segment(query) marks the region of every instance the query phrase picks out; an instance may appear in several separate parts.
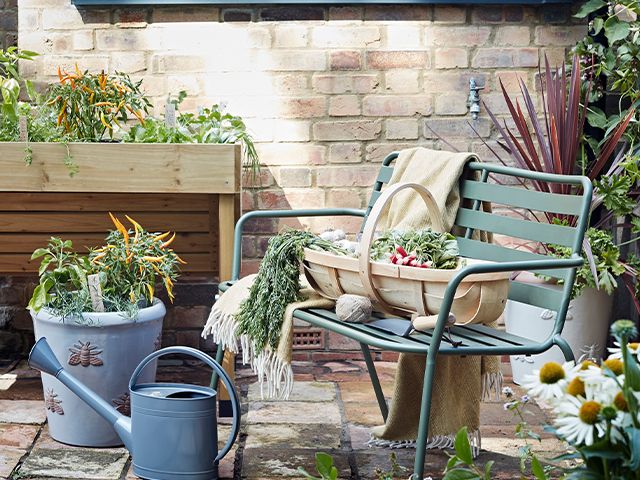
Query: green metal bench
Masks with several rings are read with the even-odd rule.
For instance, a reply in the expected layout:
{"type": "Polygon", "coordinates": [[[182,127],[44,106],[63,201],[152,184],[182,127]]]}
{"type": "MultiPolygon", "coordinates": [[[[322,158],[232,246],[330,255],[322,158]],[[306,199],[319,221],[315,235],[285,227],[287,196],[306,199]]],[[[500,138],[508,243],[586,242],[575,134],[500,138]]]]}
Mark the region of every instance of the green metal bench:
{"type": "MultiPolygon", "coordinates": [[[[387,419],[388,409],[370,352],[370,346],[386,350],[427,355],[413,479],[423,479],[433,378],[437,355],[524,355],[539,354],[557,345],[568,361],[574,359],[571,348],[561,336],[577,268],[583,264],[580,254],[588,219],[592,193],[592,183],[584,176],[565,176],[527,171],[498,165],[472,162],[465,167],[479,173],[479,180],[464,180],[461,185],[461,197],[471,200],[471,208],[460,208],[455,223],[465,234],[458,239],[461,256],[492,261],[497,263],[471,265],[463,268],[448,285],[435,328],[429,331],[411,332],[409,320],[380,318],[366,324],[345,323],[337,319],[334,311],[318,309],[297,310],[293,316],[314,325],[359,341],[383,418],[387,419]],[[510,288],[509,299],[558,312],[553,330],[543,342],[535,341],[481,325],[451,327],[449,335],[442,337],[456,289],[463,278],[471,274],[500,271],[529,271],[564,280],[564,286],[561,290],[513,281],[510,288]],[[472,239],[473,230],[480,230],[536,242],[551,243],[571,247],[573,255],[566,260],[485,243],[472,239]],[[576,227],[547,224],[485,212],[480,209],[482,201],[530,210],[576,216],[576,227]],[[487,183],[490,174],[556,184],[569,184],[580,188],[580,195],[569,195],[545,193],[502,184],[487,183]]],[[[392,164],[399,154],[393,153],[384,159],[367,210],[329,208],[315,210],[253,211],[241,216],[235,228],[232,280],[219,285],[220,291],[225,291],[240,277],[242,229],[248,220],[258,218],[306,217],[319,216],[358,216],[366,218],[385,184],[389,182],[393,169],[392,164]]],[[[221,361],[224,353],[219,347],[216,358],[221,361]]]]}

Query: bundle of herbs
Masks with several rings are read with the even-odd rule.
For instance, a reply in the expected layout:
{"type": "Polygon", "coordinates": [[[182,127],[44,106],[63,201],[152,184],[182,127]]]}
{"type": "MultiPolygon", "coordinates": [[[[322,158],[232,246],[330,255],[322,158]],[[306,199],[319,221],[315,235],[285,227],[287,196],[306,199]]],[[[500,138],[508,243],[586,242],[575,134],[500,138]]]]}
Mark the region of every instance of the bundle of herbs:
{"type": "Polygon", "coordinates": [[[388,230],[384,232],[371,244],[371,258],[376,261],[387,261],[394,263],[438,269],[454,269],[458,266],[459,248],[454,236],[449,233],[439,233],[427,228],[415,230],[388,230]],[[394,261],[399,255],[416,263],[405,263],[401,261],[394,261]]]}
{"type": "Polygon", "coordinates": [[[259,352],[268,346],[275,351],[278,345],[285,311],[288,304],[303,300],[300,294],[301,285],[299,280],[301,263],[304,257],[304,248],[308,248],[325,251],[341,255],[348,255],[347,251],[309,232],[288,229],[271,238],[256,278],[249,291],[249,295],[242,303],[236,315],[237,335],[247,335],[252,339],[254,348],[259,352]]]}

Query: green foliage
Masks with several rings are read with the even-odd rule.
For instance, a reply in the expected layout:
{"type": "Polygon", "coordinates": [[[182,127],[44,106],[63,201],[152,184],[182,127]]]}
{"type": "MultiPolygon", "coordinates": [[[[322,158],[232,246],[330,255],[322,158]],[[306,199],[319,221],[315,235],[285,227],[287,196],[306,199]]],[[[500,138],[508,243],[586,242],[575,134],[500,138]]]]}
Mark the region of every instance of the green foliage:
{"type": "Polygon", "coordinates": [[[24,86],[30,99],[36,96],[31,82],[22,78],[18,71],[18,60],[32,60],[38,53],[25,50],[19,50],[14,45],[4,50],[0,49],[0,80],[1,112],[3,116],[15,121],[18,119],[21,90],[22,86],[24,86]]]}
{"type": "Polygon", "coordinates": [[[458,266],[459,248],[454,236],[449,233],[439,233],[429,229],[419,230],[390,230],[383,232],[371,245],[371,259],[376,260],[382,260],[388,258],[396,252],[396,247],[400,246],[407,252],[415,254],[418,263],[431,262],[431,268],[438,269],[453,269],[458,266]]]}
{"type": "MultiPolygon", "coordinates": [[[[616,278],[624,273],[625,269],[624,265],[620,259],[620,252],[619,247],[614,244],[611,233],[607,231],[595,228],[589,228],[586,233],[586,238],[590,244],[593,261],[597,275],[597,280],[595,278],[590,264],[586,263],[577,270],[575,283],[572,292],[572,299],[581,294],[585,287],[602,288],[611,295],[617,286],[616,278]]],[[[557,245],[548,245],[549,252],[560,258],[569,258],[571,255],[571,248],[557,245]]],[[[587,255],[584,251],[582,256],[587,257],[587,255]]]]}
{"type": "Polygon", "coordinates": [[[90,250],[89,255],[82,255],[72,249],[72,241],[52,237],[47,247],[35,250],[31,259],[42,259],[39,269],[39,281],[27,307],[37,313],[45,307],[54,315],[66,319],[70,318],[79,323],[87,323],[82,314],[93,311],[87,276],[98,274],[104,310],[108,312],[123,312],[130,318],[135,318],[138,308],[150,305],[153,299],[156,282],[162,281],[171,301],[173,284],[178,275],[178,264],[182,261],[169,246],[175,237],[168,238],[169,232],[160,235],[147,232],[136,222],[130,219],[134,229],[126,229],[116,218],[112,217],[117,230],[108,233],[106,246],[90,250]]]}
{"type": "Polygon", "coordinates": [[[457,433],[454,442],[455,455],[450,457],[444,472],[443,480],[491,480],[491,469],[494,462],[490,461],[485,464],[483,468],[475,465],[469,440],[467,427],[463,427],[457,433]]]}
{"type": "Polygon", "coordinates": [[[398,461],[396,453],[392,452],[389,456],[390,460],[390,470],[384,470],[379,467],[375,469],[376,480],[388,480],[403,479],[407,478],[407,473],[408,469],[400,465],[398,461]]]}
{"type": "Polygon", "coordinates": [[[333,456],[323,452],[318,452],[315,454],[316,462],[316,470],[320,477],[316,477],[309,474],[306,470],[301,467],[298,468],[298,472],[302,474],[306,480],[336,480],[338,477],[338,470],[334,465],[333,456]]]}
{"type": "MultiPolygon", "coordinates": [[[[143,124],[133,126],[124,140],[128,142],[143,143],[200,143],[229,144],[238,143],[242,145],[245,162],[245,166],[251,171],[253,178],[257,178],[260,166],[258,157],[252,137],[248,132],[245,124],[241,117],[233,115],[225,111],[224,107],[216,104],[208,108],[201,108],[197,114],[180,112],[176,120],[176,126],[167,125],[164,119],[147,118],[143,124]]],[[[177,98],[171,101],[176,108],[186,96],[186,92],[182,91],[177,98]]]]}
{"type": "Polygon", "coordinates": [[[309,232],[288,229],[270,239],[256,278],[251,287],[248,296],[241,304],[236,316],[238,335],[249,335],[256,351],[261,351],[267,346],[277,350],[285,309],[291,303],[303,300],[299,293],[301,286],[299,280],[301,262],[304,256],[304,248],[312,248],[345,255],[346,251],[323,239],[309,232]]]}
{"type": "Polygon", "coordinates": [[[70,134],[79,140],[97,142],[106,138],[113,139],[117,133],[130,118],[135,118],[140,122],[144,122],[143,115],[151,104],[141,91],[141,81],[134,82],[124,73],[107,74],[103,72],[94,74],[87,71],[81,72],[77,67],[74,73],[63,72],[58,68],[59,83],[51,85],[46,104],[52,106],[57,114],[56,123],[61,134],[70,134]]]}

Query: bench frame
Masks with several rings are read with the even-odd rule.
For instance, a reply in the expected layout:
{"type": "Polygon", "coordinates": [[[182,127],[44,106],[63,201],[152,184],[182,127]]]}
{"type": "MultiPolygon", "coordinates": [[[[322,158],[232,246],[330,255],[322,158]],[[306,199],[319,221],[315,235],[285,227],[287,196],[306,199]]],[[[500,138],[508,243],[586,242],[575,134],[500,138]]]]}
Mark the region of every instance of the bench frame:
{"type": "MultiPolygon", "coordinates": [[[[592,185],[588,178],[581,176],[551,174],[524,170],[499,165],[471,162],[466,168],[480,173],[479,183],[492,188],[496,186],[486,183],[490,174],[511,176],[526,180],[556,184],[569,184],[581,189],[581,195],[575,196],[548,194],[531,191],[522,195],[515,190],[508,193],[509,201],[519,207],[534,208],[538,205],[525,205],[532,200],[545,206],[541,210],[575,214],[577,218],[575,229],[567,243],[573,249],[571,258],[562,259],[520,252],[519,256],[526,255],[536,259],[470,265],[462,268],[453,278],[446,289],[435,328],[424,332],[414,332],[410,335],[397,334],[364,324],[351,324],[339,321],[332,311],[315,309],[295,311],[293,316],[314,325],[359,341],[382,415],[386,422],[388,407],[375,368],[369,346],[391,351],[427,355],[424,379],[413,479],[423,479],[432,391],[437,355],[529,355],[542,353],[556,345],[560,348],[567,360],[575,360],[569,345],[561,336],[575,278],[576,268],[582,266],[584,261],[580,255],[589,217],[592,193],[592,185]],[[452,327],[449,338],[442,338],[457,287],[466,276],[478,273],[524,271],[551,272],[558,278],[564,278],[564,285],[557,306],[557,314],[553,331],[543,342],[517,337],[482,325],[452,327]]],[[[224,291],[240,278],[241,248],[243,228],[247,221],[258,218],[314,217],[319,216],[356,216],[366,218],[384,186],[391,177],[392,170],[391,163],[399,156],[396,151],[384,159],[379,177],[374,186],[370,203],[366,210],[339,208],[252,211],[243,215],[238,221],[235,228],[232,270],[232,281],[220,284],[220,290],[224,291]]],[[[463,218],[466,239],[471,239],[474,229],[490,230],[496,226],[481,215],[476,215],[471,223],[463,218]]],[[[525,291],[524,298],[531,298],[531,303],[545,303],[544,290],[532,292],[525,291]]],[[[477,191],[472,209],[464,209],[467,216],[469,211],[479,212],[486,191],[479,196],[477,191]]],[[[488,195],[506,199],[504,187],[497,187],[501,192],[488,195]]],[[[568,227],[541,224],[552,233],[550,227],[560,231],[568,227]]],[[[221,362],[224,352],[219,345],[216,359],[221,362]]],[[[528,223],[509,219],[508,222],[528,223]]],[[[214,376],[212,384],[216,384],[218,379],[214,376]]],[[[464,216],[459,213],[457,222],[464,216]]]]}

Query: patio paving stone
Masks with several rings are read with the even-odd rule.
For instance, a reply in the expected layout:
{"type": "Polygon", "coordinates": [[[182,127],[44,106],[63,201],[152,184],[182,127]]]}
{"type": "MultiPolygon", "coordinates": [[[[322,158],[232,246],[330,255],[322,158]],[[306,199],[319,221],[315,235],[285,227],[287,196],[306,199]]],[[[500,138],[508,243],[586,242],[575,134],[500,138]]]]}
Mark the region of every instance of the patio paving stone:
{"type": "MultiPolygon", "coordinates": [[[[84,448],[80,447],[64,444],[57,441],[52,438],[48,430],[48,425],[44,425],[40,435],[36,441],[33,449],[56,450],[58,449],[63,450],[76,450],[84,448]]],[[[118,454],[126,453],[128,451],[123,447],[114,447],[110,448],[106,448],[94,449],[97,451],[118,454]]]]}
{"type": "MultiPolygon", "coordinates": [[[[266,449],[246,448],[243,457],[242,477],[251,480],[278,478],[303,478],[297,467],[305,468],[310,474],[315,474],[315,457],[316,449],[266,449]]],[[[336,466],[339,472],[339,478],[343,479],[351,477],[347,451],[325,451],[332,455],[336,466]]]]}
{"type": "Polygon", "coordinates": [[[320,404],[312,402],[295,402],[283,401],[281,402],[254,402],[250,403],[248,413],[246,418],[246,422],[251,423],[274,423],[297,424],[334,424],[339,425],[341,421],[341,417],[339,409],[336,403],[324,402],[320,404]]]}
{"type": "Polygon", "coordinates": [[[4,400],[0,400],[0,423],[35,424],[42,424],[46,419],[46,413],[42,400],[24,400],[18,401],[4,400]]]}
{"type": "Polygon", "coordinates": [[[370,400],[367,402],[344,402],[344,410],[347,421],[362,425],[374,426],[383,424],[384,420],[380,411],[378,403],[370,400]]]}
{"type": "Polygon", "coordinates": [[[316,424],[312,425],[286,424],[253,424],[249,423],[246,427],[247,440],[246,438],[245,448],[305,448],[328,449],[336,449],[340,448],[340,439],[341,429],[339,425],[316,424]]]}
{"type": "Polygon", "coordinates": [[[8,447],[2,446],[0,449],[0,478],[9,478],[9,476],[19,462],[22,457],[26,452],[26,450],[18,448],[8,447]]]}
{"type": "Polygon", "coordinates": [[[119,452],[114,452],[107,449],[93,449],[77,448],[69,449],[59,448],[53,449],[35,448],[20,467],[19,474],[23,477],[52,477],[72,479],[119,480],[128,459],[127,451],[119,452]]]}
{"type": "MultiPolygon", "coordinates": [[[[292,391],[288,401],[315,402],[333,402],[336,398],[336,385],[332,382],[312,382],[300,381],[297,376],[292,391]]],[[[262,402],[274,401],[279,403],[279,400],[261,399],[259,383],[254,383],[249,386],[248,393],[248,401],[251,402],[255,401],[262,402]]]]}
{"type": "Polygon", "coordinates": [[[9,424],[0,424],[0,449],[4,450],[7,447],[19,448],[25,450],[31,446],[39,430],[38,426],[31,425],[9,424]]]}
{"type": "MultiPolygon", "coordinates": [[[[375,398],[375,394],[371,382],[367,380],[364,382],[357,381],[353,382],[343,382],[339,384],[339,388],[342,401],[347,402],[359,402],[363,401],[368,402],[375,398]]],[[[381,384],[382,389],[387,399],[391,398],[391,394],[393,393],[393,382],[386,382],[381,384]]]]}

